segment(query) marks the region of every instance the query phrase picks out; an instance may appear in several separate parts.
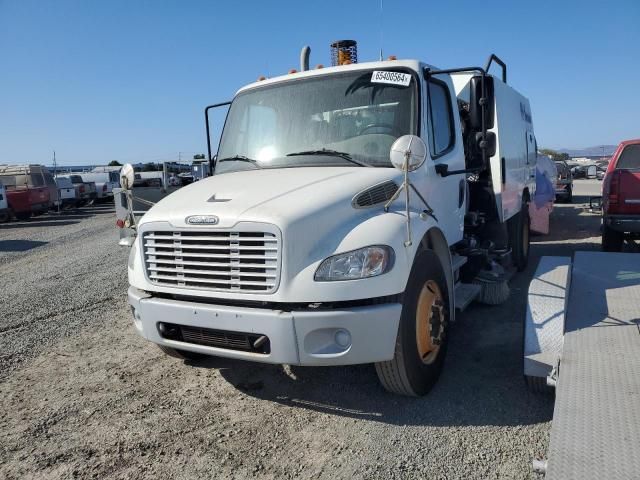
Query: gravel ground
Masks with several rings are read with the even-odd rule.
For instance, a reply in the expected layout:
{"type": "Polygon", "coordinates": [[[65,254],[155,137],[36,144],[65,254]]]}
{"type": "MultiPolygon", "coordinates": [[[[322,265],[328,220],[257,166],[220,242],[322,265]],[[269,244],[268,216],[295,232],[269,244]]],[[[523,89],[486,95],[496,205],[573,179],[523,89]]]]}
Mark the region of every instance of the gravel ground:
{"type": "Polygon", "coordinates": [[[279,367],[213,358],[201,363],[183,362],[166,356],[135,333],[126,302],[126,249],[118,247],[112,207],[90,207],[69,215],[40,217],[31,221],[0,225],[0,281],[2,286],[0,330],[0,478],[179,478],[351,478],[358,479],[429,478],[448,479],[533,478],[530,461],[546,452],[554,400],[528,393],[521,377],[521,333],[527,285],[541,254],[570,254],[576,249],[599,249],[598,217],[584,212],[585,195],[596,194],[600,182],[577,181],[574,205],[558,205],[552,216],[552,235],[535,237],[529,269],[513,279],[511,300],[499,307],[471,306],[454,324],[445,370],[436,388],[426,398],[408,399],[384,393],[371,366],[324,368],[279,367]]]}

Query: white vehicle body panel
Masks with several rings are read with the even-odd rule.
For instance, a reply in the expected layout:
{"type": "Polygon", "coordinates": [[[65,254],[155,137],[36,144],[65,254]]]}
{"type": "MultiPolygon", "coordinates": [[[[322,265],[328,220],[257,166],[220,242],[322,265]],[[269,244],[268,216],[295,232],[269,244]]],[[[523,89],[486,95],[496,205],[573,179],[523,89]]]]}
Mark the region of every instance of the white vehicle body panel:
{"type": "MultiPolygon", "coordinates": [[[[488,130],[495,133],[497,139],[496,152],[489,160],[498,212],[501,221],[505,221],[519,212],[522,204],[522,192],[527,188],[529,192],[529,198],[532,198],[535,192],[536,145],[532,124],[531,111],[528,99],[494,76],[495,108],[495,119],[494,128],[488,130]]],[[[469,90],[468,86],[472,75],[466,73],[451,75],[455,86],[456,94],[462,101],[469,102],[469,90]]]]}
{"type": "MultiPolygon", "coordinates": [[[[136,247],[132,252],[135,268],[129,270],[129,284],[141,290],[209,297],[211,292],[152,285],[145,276],[141,257],[135,252],[142,247],[144,232],[152,230],[181,230],[222,231],[237,228],[244,222],[277,226],[281,233],[283,244],[280,286],[268,299],[275,302],[317,302],[351,300],[398,294],[404,290],[418,243],[428,229],[437,226],[432,218],[420,219],[421,208],[413,211],[414,241],[412,248],[404,247],[406,225],[403,200],[396,201],[389,213],[384,213],[381,206],[355,210],[350,203],[354,195],[370,186],[394,178],[399,185],[401,173],[391,168],[330,167],[243,171],[210,177],[178,190],[150,209],[141,220],[136,247]],[[371,245],[390,245],[395,253],[395,263],[391,271],[378,277],[344,282],[317,282],[312,278],[320,262],[329,256],[371,245]],[[186,218],[192,215],[215,215],[220,219],[218,225],[196,226],[186,224],[186,218]],[[217,202],[208,202],[215,195],[217,202]]],[[[214,294],[221,299],[240,298],[265,301],[265,295],[221,291],[214,294]]],[[[413,196],[412,205],[420,207],[419,199],[413,196]]]]}

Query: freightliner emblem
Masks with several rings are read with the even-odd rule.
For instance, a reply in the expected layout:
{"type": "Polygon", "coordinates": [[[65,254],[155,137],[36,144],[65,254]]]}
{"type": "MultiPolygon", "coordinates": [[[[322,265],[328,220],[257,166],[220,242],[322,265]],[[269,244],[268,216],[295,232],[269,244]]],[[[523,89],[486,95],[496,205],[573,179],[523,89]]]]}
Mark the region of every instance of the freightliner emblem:
{"type": "Polygon", "coordinates": [[[190,216],[185,219],[186,223],[194,225],[214,225],[218,224],[219,220],[218,216],[210,215],[196,215],[190,216]]]}

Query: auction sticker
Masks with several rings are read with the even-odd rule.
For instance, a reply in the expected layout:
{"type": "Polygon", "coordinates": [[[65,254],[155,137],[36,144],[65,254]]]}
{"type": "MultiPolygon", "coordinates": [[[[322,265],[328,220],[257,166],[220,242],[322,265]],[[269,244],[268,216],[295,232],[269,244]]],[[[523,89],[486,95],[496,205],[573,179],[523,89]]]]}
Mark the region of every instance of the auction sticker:
{"type": "Polygon", "coordinates": [[[373,71],[371,79],[371,83],[380,83],[398,85],[405,86],[405,87],[410,85],[411,75],[406,73],[386,71],[373,71]]]}

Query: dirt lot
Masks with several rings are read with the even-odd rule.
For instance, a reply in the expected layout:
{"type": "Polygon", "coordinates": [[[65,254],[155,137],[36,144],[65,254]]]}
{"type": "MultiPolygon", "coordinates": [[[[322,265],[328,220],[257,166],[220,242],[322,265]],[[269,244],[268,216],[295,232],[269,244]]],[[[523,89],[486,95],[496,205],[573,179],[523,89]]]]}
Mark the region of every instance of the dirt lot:
{"type": "Polygon", "coordinates": [[[126,300],[126,249],[118,247],[112,208],[93,207],[59,217],[53,215],[0,226],[0,478],[178,478],[183,479],[204,478],[437,478],[442,479],[533,478],[530,461],[546,451],[553,407],[553,399],[529,394],[521,378],[521,334],[526,290],[540,255],[571,255],[576,249],[599,249],[599,218],[583,211],[586,195],[598,193],[599,181],[577,181],[573,205],[557,205],[552,218],[552,235],[535,237],[529,269],[512,280],[512,298],[501,307],[471,306],[454,325],[444,374],[433,392],[423,399],[406,399],[383,392],[371,366],[332,368],[276,367],[219,359],[194,364],[170,358],[135,334],[126,300]]]}

